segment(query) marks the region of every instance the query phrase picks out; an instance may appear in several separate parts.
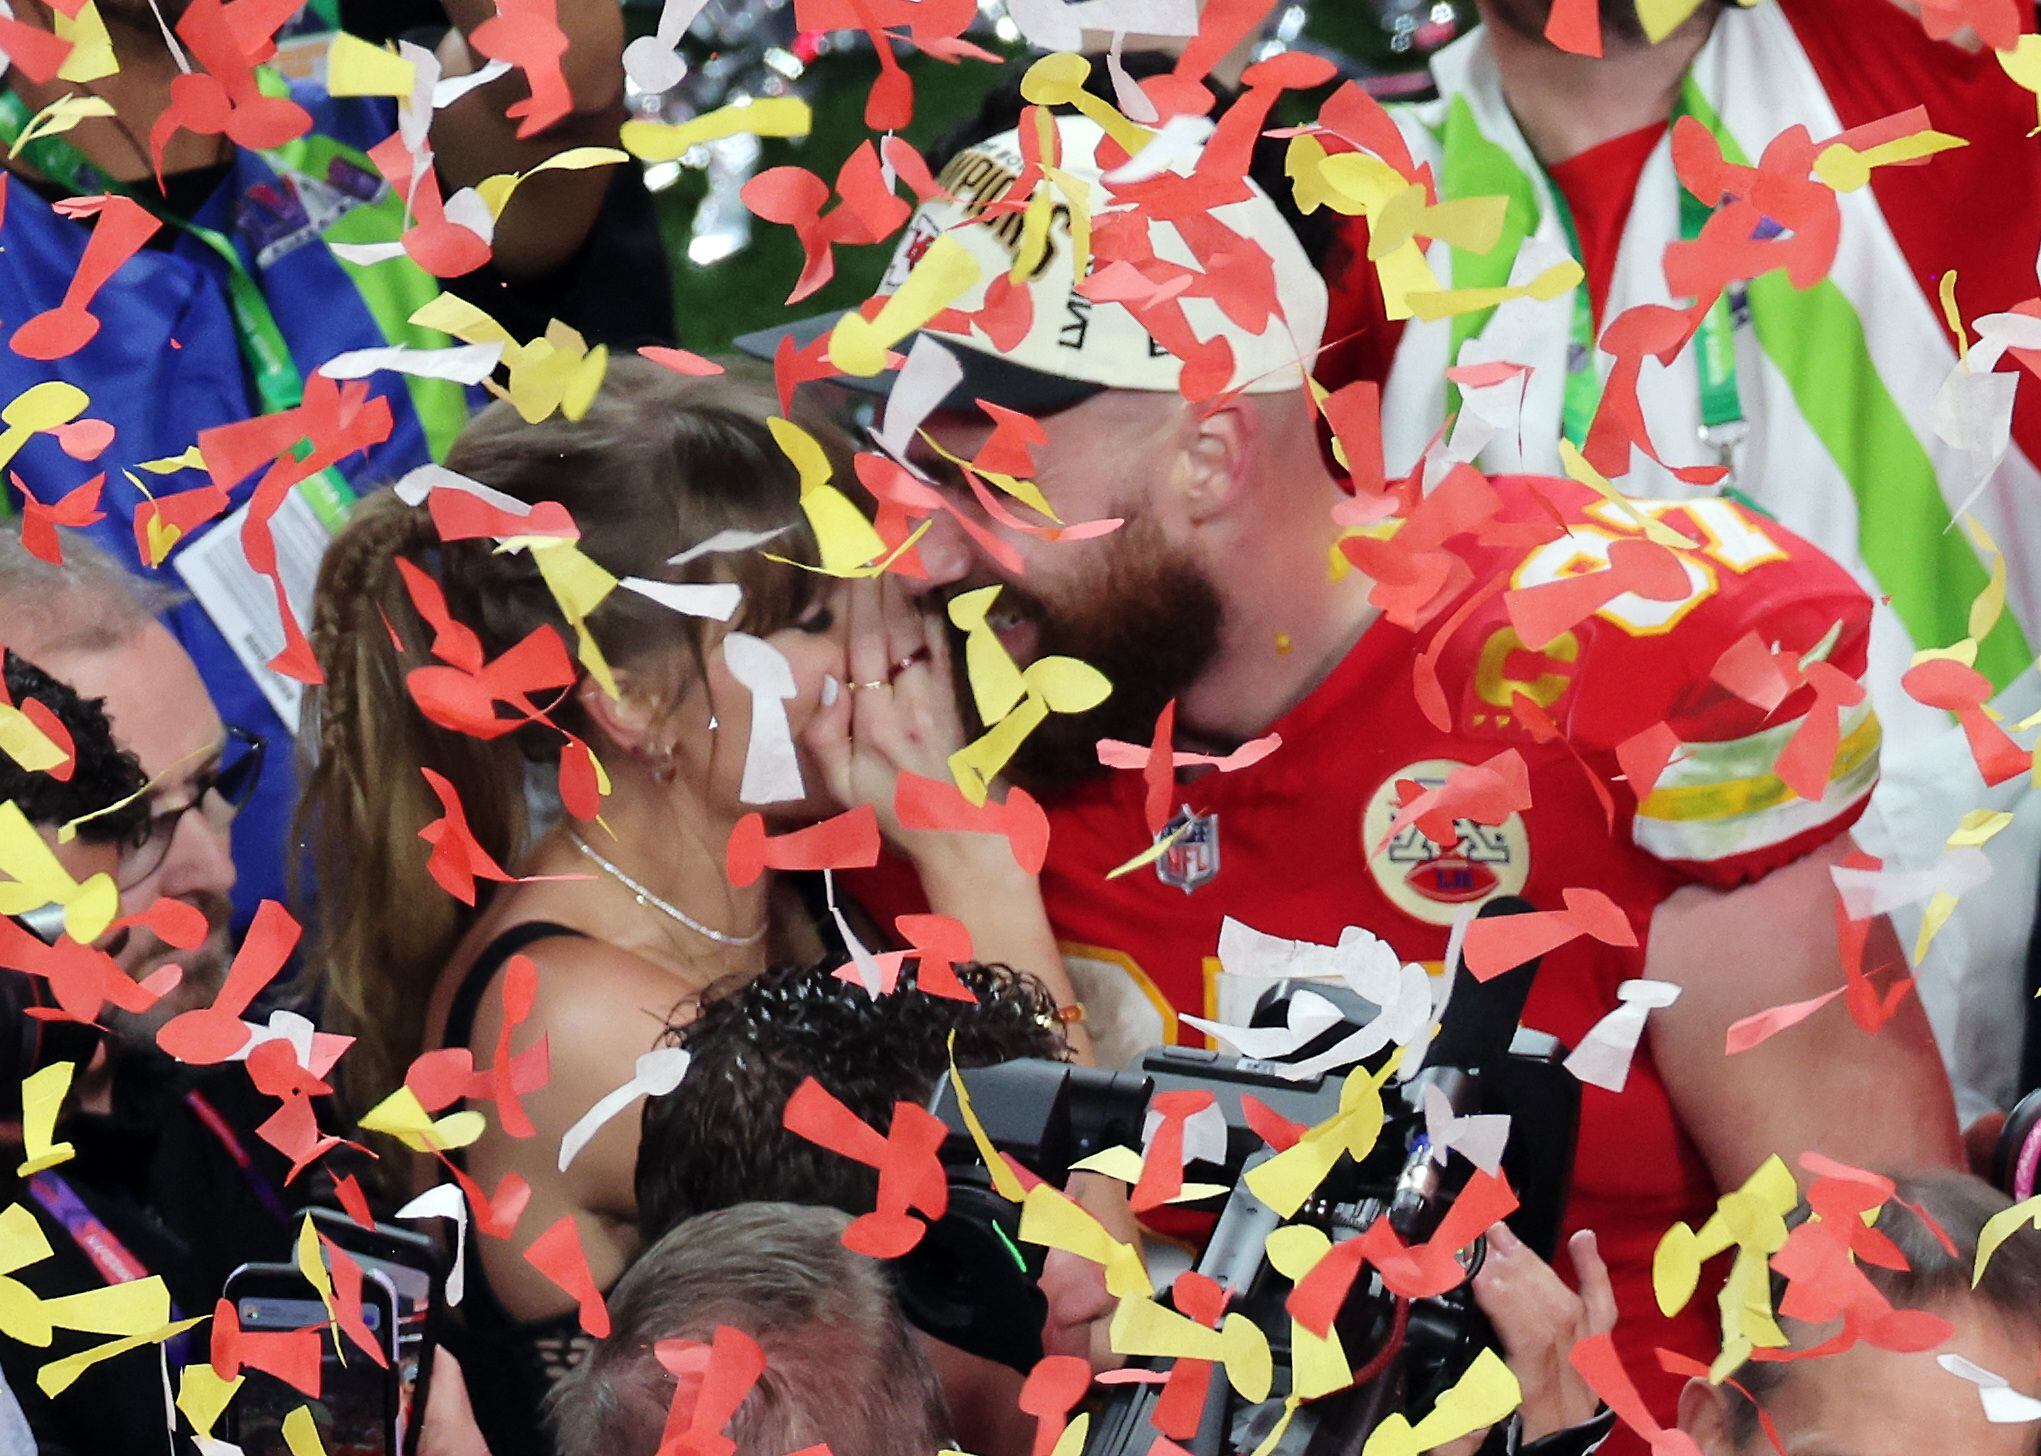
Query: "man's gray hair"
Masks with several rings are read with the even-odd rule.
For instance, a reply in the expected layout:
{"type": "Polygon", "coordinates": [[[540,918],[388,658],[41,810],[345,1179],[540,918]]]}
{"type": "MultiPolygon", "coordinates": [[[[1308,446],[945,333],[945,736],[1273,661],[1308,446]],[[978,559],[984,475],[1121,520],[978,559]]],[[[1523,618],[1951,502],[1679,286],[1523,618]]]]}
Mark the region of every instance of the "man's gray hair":
{"type": "Polygon", "coordinates": [[[718,1328],[726,1325],[754,1338],[765,1353],[765,1370],[724,1431],[740,1456],[780,1456],[825,1442],[833,1456],[931,1456],[947,1443],[948,1418],[934,1374],[908,1329],[887,1275],[876,1262],[841,1246],[848,1216],[836,1210],[779,1203],[749,1203],[706,1213],[676,1226],[640,1256],[607,1297],[613,1332],[555,1386],[548,1404],[559,1456],[655,1456],[677,1384],[654,1351],[666,1340],[711,1343],[718,1328]]]}
{"type": "Polygon", "coordinates": [[[155,617],[185,600],[185,594],[166,579],[134,574],[79,532],[59,531],[62,565],[53,564],[30,552],[23,542],[18,521],[0,524],[0,626],[6,644],[30,656],[64,650],[96,650],[120,646],[155,617]]]}

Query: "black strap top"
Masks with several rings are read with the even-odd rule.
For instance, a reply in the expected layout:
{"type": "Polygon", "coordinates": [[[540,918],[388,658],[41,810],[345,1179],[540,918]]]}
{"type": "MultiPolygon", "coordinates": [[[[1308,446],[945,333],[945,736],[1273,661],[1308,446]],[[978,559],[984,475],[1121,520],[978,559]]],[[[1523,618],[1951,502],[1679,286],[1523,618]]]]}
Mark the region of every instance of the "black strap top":
{"type": "MultiPolygon", "coordinates": [[[[460,1307],[462,1325],[446,1331],[446,1342],[461,1364],[477,1421],[493,1456],[552,1456],[552,1442],[542,1422],[542,1401],[554,1383],[580,1360],[591,1344],[572,1312],[535,1322],[520,1322],[495,1299],[479,1257],[468,1259],[465,1297],[460,1307]]],[[[554,922],[532,921],[510,927],[490,941],[467,969],[450,1003],[442,1045],[469,1046],[484,996],[509,958],[546,939],[589,939],[585,933],[554,922]]],[[[459,1163],[460,1149],[447,1155],[459,1163]]]]}

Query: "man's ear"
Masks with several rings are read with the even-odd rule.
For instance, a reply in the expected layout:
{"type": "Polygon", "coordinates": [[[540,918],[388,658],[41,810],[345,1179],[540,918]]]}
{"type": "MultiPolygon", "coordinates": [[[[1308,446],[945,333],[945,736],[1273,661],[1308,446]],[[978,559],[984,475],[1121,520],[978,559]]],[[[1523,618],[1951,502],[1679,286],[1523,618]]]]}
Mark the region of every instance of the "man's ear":
{"type": "Polygon", "coordinates": [[[1731,1437],[1727,1401],[1737,1397],[1726,1387],[1713,1386],[1703,1379],[1693,1377],[1682,1389],[1677,1410],[1677,1427],[1695,1440],[1704,1456],[1727,1456],[1736,1449],[1731,1437]]]}
{"type": "Polygon", "coordinates": [[[1192,414],[1186,424],[1189,435],[1184,451],[1183,499],[1187,516],[1196,525],[1226,512],[1242,499],[1263,443],[1261,417],[1248,401],[1237,396],[1201,414],[1192,414]]]}

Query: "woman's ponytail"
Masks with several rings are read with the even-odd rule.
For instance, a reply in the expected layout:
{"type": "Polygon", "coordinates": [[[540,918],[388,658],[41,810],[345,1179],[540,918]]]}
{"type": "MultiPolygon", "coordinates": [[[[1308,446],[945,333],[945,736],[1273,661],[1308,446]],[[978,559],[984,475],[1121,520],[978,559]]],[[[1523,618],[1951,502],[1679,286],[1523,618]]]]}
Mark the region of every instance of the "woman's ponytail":
{"type": "Polygon", "coordinates": [[[428,572],[441,544],[428,512],[385,490],[363,499],[324,555],[310,636],[325,682],[306,696],[300,742],[312,753],[298,815],[298,843],[307,847],[317,892],[308,972],[325,989],[325,1024],[358,1039],[341,1062],[343,1102],[357,1116],[395,1089],[423,1044],[428,1001],[472,913],[435,886],[426,873],[427,846],[418,834],[444,812],[421,771],[431,768],[452,783],[479,844],[503,863],[515,858],[525,833],[522,755],[510,736],[489,742],[434,726],[419,711],[406,688],[406,672],[426,664],[433,631],[416,610],[395,563],[402,558],[428,572]]]}

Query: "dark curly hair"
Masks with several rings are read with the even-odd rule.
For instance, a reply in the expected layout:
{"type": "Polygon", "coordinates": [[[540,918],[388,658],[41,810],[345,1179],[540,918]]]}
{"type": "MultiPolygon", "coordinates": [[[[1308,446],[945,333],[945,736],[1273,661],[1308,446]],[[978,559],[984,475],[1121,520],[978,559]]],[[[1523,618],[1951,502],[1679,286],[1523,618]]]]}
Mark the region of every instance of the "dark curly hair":
{"type": "Polygon", "coordinates": [[[148,782],[134,754],[118,747],[101,699],[84,699],[70,687],[12,651],[4,653],[4,678],[7,698],[18,709],[32,699],[46,708],[71,736],[76,760],[69,778],[61,780],[47,772],[24,769],[10,757],[0,753],[0,802],[13,800],[32,825],[56,827],[118,804],[119,808],[77,824],[78,837],[92,843],[123,842],[143,832],[150,808],[138,792],[148,782]]]}
{"type": "Polygon", "coordinates": [[[646,1103],[635,1177],[640,1230],[648,1245],[688,1217],[734,1205],[759,1200],[826,1206],[861,1215],[876,1206],[877,1172],[796,1137],[782,1127],[782,1108],[803,1079],[810,1074],[868,1123],[884,1129],[898,1100],[924,1101],[947,1066],[952,1033],[958,1067],[970,1068],[1030,1057],[1066,1058],[1069,1050],[1050,995],[1037,979],[1000,965],[959,964],[956,976],[977,998],[975,1003],[924,994],[915,989],[913,969],[903,971],[896,991],[875,997],[856,982],[839,979],[832,963],[774,967],[751,980],[722,982],[703,993],[693,1020],[668,1032],[668,1040],[689,1050],[692,1060],[678,1089],[646,1103]]]}

